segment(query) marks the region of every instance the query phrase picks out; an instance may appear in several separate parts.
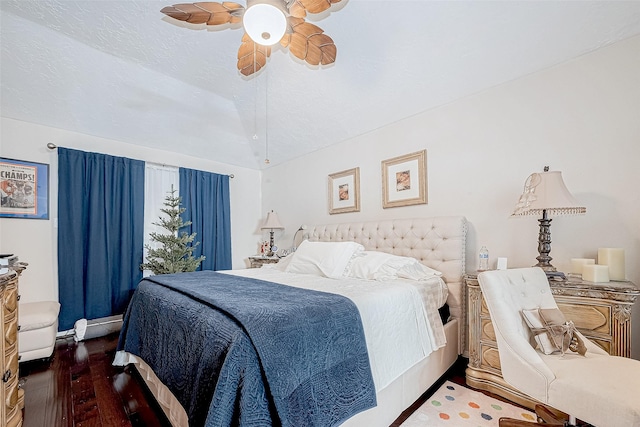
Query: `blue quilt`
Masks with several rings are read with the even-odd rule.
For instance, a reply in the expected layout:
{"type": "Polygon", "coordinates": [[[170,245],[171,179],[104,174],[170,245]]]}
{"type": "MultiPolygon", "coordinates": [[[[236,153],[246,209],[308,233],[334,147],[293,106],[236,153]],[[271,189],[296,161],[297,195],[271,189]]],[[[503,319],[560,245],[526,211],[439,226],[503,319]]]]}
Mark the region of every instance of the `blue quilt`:
{"type": "Polygon", "coordinates": [[[296,288],[254,279],[206,271],[152,276],[141,281],[132,298],[125,317],[118,348],[142,357],[187,410],[191,426],[335,426],[359,412],[375,406],[376,398],[360,316],[356,306],[347,298],[333,294],[296,288]]]}

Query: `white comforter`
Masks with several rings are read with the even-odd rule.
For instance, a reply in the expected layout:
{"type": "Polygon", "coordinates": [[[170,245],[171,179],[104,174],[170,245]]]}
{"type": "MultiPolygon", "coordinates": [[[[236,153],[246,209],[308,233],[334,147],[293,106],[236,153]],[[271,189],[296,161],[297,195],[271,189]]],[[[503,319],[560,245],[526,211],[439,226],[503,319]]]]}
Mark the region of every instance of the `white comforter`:
{"type": "Polygon", "coordinates": [[[371,365],[373,378],[377,391],[381,390],[415,364],[446,343],[443,326],[437,311],[446,301],[448,289],[442,279],[437,276],[427,280],[415,281],[404,280],[382,281],[342,278],[334,279],[306,274],[288,273],[266,266],[259,269],[252,269],[225,271],[223,273],[256,278],[282,284],[342,295],[352,300],[358,307],[363,324],[371,365]]]}

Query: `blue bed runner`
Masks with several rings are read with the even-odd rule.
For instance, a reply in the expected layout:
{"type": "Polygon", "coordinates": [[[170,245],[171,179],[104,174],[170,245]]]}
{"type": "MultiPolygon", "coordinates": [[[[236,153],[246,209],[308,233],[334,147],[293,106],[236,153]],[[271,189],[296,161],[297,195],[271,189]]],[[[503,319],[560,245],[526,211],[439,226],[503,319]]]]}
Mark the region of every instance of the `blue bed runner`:
{"type": "Polygon", "coordinates": [[[118,347],[143,358],[187,410],[191,426],[259,426],[278,425],[296,427],[338,425],[357,413],[376,405],[375,393],[360,315],[352,301],[342,296],[281,285],[255,279],[207,271],[153,276],[140,282],[126,313],[118,347]]]}

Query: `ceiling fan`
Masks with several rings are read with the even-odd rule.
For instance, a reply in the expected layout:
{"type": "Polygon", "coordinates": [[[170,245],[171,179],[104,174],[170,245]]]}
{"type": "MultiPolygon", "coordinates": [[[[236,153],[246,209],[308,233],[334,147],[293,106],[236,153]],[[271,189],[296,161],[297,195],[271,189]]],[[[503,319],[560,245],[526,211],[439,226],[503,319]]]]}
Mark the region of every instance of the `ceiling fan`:
{"type": "Polygon", "coordinates": [[[245,31],[238,53],[237,69],[246,77],[257,72],[265,66],[273,45],[277,43],[286,48],[296,57],[312,65],[325,65],[333,63],[336,59],[337,49],[332,39],[324,33],[320,27],[304,21],[307,14],[317,14],[325,11],[342,0],[247,0],[247,8],[235,2],[202,2],[177,4],[163,8],[161,12],[172,18],[194,24],[204,24],[210,26],[242,24],[245,31]]]}

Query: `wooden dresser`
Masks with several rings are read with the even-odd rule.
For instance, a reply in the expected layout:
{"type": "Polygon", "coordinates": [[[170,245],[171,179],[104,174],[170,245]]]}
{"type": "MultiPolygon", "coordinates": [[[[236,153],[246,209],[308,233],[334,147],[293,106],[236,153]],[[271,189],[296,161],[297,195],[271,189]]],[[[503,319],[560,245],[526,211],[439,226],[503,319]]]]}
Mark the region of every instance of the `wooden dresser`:
{"type": "Polygon", "coordinates": [[[18,281],[20,275],[28,264],[19,262],[15,256],[10,262],[9,271],[0,275],[0,318],[2,322],[4,339],[0,339],[0,374],[2,378],[2,384],[0,388],[0,426],[13,427],[22,426],[22,409],[24,405],[23,391],[19,389],[18,384],[19,375],[18,350],[18,281]]]}
{"type": "MultiPolygon", "coordinates": [[[[630,282],[593,283],[570,277],[566,282],[550,281],[551,289],[558,306],[568,320],[572,320],[581,333],[612,355],[630,357],[631,347],[631,307],[640,293],[640,287],[630,282]]],[[[536,403],[505,382],[502,377],[499,356],[495,334],[488,311],[475,275],[466,275],[465,282],[467,287],[469,332],[469,365],[466,371],[466,381],[472,387],[492,392],[527,407],[533,409],[536,403]]]]}

